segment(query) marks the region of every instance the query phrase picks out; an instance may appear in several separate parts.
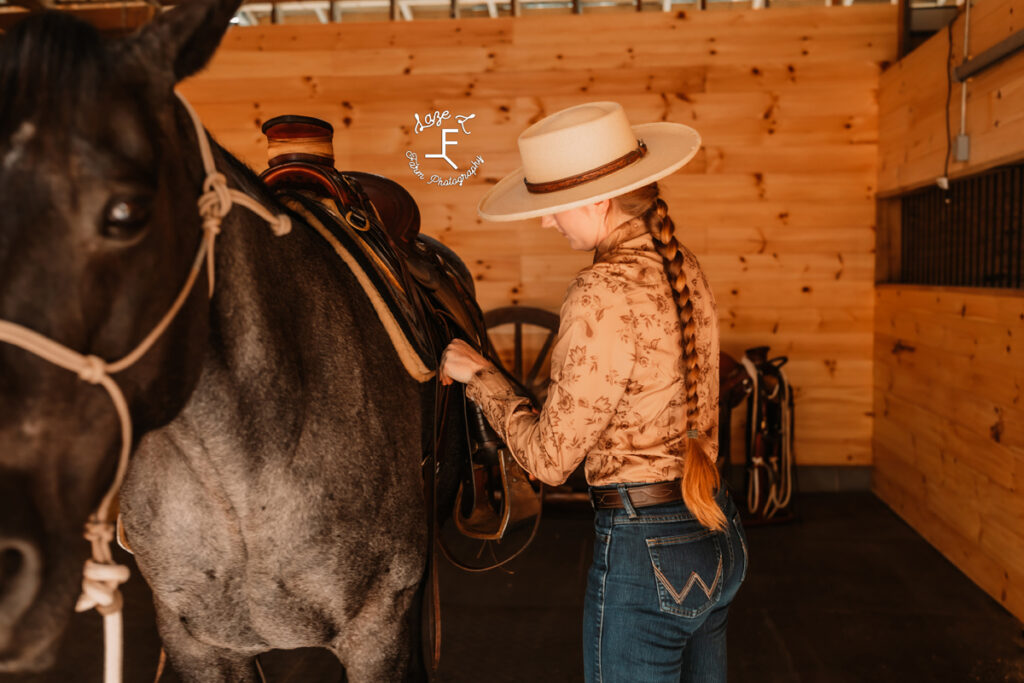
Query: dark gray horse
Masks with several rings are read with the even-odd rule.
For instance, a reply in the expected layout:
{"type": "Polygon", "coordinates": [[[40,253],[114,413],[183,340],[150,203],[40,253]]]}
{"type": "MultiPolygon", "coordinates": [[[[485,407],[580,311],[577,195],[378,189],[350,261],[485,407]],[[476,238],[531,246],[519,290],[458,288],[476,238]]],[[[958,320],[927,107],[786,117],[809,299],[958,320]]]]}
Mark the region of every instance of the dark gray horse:
{"type": "MultiPolygon", "coordinates": [[[[420,463],[431,427],[432,388],[410,380],[356,280],[304,225],[279,238],[251,214],[236,208],[225,218],[216,253],[216,291],[211,300],[201,280],[169,329],[140,362],[117,376],[130,407],[137,443],[121,497],[126,534],[155,597],[158,627],[172,665],[186,681],[257,681],[254,656],[269,649],[322,646],[336,654],[351,681],[397,681],[419,666],[417,597],[426,559],[427,527],[420,463]]],[[[121,358],[158,322],[181,287],[201,238],[196,203],[204,176],[193,126],[172,93],[175,83],[200,69],[213,53],[239,1],[193,0],[163,14],[134,36],[104,43],[88,25],[62,14],[30,16],[0,41],[0,318],[37,331],[71,348],[107,359],[121,358]]],[[[81,527],[112,479],[119,446],[119,423],[104,391],[12,345],[0,343],[0,671],[35,670],[49,664],[78,593],[87,546],[81,527]]],[[[232,186],[273,205],[255,176],[218,147],[215,161],[232,186]]]]}

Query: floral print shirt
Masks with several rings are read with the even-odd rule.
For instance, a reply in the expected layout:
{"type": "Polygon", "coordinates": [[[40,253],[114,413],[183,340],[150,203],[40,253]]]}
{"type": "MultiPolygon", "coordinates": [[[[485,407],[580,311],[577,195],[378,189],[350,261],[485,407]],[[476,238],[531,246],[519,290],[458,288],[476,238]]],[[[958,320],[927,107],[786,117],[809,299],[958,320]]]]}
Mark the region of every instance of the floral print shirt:
{"type": "Polygon", "coordinates": [[[546,402],[538,415],[502,374],[490,366],[478,371],[467,384],[467,395],[480,406],[492,427],[501,435],[519,465],[550,486],[561,484],[586,457],[585,473],[589,485],[670,480],[682,476],[687,427],[707,438],[712,459],[718,455],[719,369],[719,337],[717,308],[710,286],[693,252],[680,245],[696,323],[696,348],[699,369],[698,412],[692,426],[687,426],[680,321],[660,256],[643,222],[636,217],[620,225],[597,246],[593,264],[580,271],[570,285],[561,308],[559,331],[551,352],[551,379],[546,402]]]}

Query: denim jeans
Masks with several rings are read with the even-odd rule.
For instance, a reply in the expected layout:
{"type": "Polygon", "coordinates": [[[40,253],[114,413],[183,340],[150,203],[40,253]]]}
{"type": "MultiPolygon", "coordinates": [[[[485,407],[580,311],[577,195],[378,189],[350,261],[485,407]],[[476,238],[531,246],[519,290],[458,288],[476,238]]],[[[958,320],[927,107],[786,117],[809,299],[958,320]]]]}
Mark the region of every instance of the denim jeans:
{"type": "MultiPolygon", "coordinates": [[[[651,507],[596,510],[594,555],[587,582],[583,630],[585,682],[590,683],[716,683],[726,681],[726,625],[728,608],[746,575],[748,561],[746,536],[736,507],[724,483],[715,497],[727,520],[726,532],[711,531],[701,525],[681,502],[659,504],[651,507]]],[[[620,494],[631,484],[603,488],[619,488],[620,494]]]]}

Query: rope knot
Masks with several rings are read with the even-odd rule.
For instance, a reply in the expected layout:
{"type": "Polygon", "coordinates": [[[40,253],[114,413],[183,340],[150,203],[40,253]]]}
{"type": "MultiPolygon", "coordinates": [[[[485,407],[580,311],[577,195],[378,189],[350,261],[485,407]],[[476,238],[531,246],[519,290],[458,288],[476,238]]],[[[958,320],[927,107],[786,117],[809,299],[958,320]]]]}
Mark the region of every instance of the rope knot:
{"type": "Polygon", "coordinates": [[[200,199],[199,210],[205,217],[211,213],[222,218],[229,212],[233,203],[230,190],[227,184],[227,180],[224,174],[215,171],[208,174],[204,181],[203,186],[204,193],[200,199]]]}
{"type": "Polygon", "coordinates": [[[115,529],[112,523],[91,518],[85,524],[84,538],[91,543],[104,543],[108,544],[113,541],[115,529]]]}
{"type": "Polygon", "coordinates": [[[94,355],[88,355],[83,358],[83,364],[78,372],[79,378],[88,383],[93,384],[100,384],[107,375],[107,365],[104,360],[94,355]]]}
{"type": "Polygon", "coordinates": [[[103,615],[113,614],[120,611],[123,603],[123,599],[118,587],[130,578],[130,572],[127,566],[114,563],[101,563],[89,558],[86,562],[83,574],[82,593],[76,605],[76,611],[83,612],[94,608],[103,615]]]}
{"type": "Polygon", "coordinates": [[[220,234],[221,228],[222,217],[214,214],[204,216],[202,224],[202,228],[204,232],[212,236],[216,236],[220,234]]]}
{"type": "Polygon", "coordinates": [[[115,534],[115,527],[113,523],[102,520],[94,515],[86,522],[84,536],[93,546],[93,557],[86,561],[83,573],[82,591],[75,608],[80,613],[94,608],[104,616],[120,612],[123,601],[118,587],[129,579],[130,573],[128,567],[115,563],[111,557],[110,546],[115,534]]]}

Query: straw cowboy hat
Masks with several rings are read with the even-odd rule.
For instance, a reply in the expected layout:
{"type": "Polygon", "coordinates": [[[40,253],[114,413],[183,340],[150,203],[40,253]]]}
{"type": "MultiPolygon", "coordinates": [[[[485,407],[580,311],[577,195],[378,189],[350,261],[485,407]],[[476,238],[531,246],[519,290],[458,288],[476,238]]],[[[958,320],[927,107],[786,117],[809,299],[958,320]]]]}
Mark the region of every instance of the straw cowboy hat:
{"type": "Polygon", "coordinates": [[[571,107],[552,114],[532,125],[519,135],[518,144],[522,166],[502,179],[485,194],[478,205],[479,216],[492,221],[510,221],[540,216],[573,208],[625,193],[655,181],[679,169],[695,156],[701,145],[701,137],[697,131],[683,124],[664,122],[631,125],[621,105],[615,102],[594,102],[571,107]]]}

